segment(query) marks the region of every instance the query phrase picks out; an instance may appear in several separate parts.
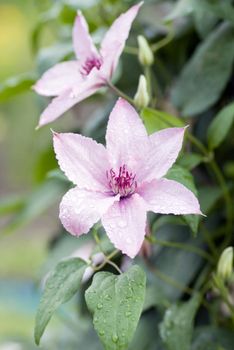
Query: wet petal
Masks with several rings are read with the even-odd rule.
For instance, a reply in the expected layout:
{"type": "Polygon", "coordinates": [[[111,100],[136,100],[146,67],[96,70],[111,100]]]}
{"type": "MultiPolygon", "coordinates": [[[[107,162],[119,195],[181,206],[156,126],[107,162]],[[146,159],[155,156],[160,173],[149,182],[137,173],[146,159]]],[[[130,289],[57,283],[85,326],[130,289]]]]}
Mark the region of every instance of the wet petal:
{"type": "Polygon", "coordinates": [[[69,179],[80,188],[85,188],[90,190],[103,191],[109,190],[106,177],[106,171],[110,166],[108,161],[107,154],[105,147],[92,139],[78,134],[68,133],[54,133],[54,148],[60,167],[69,179]]]}
{"type": "Polygon", "coordinates": [[[88,59],[96,57],[99,57],[98,51],[93,43],[92,39],[89,33],[88,25],[84,17],[80,11],[79,11],[76,17],[73,29],[73,43],[74,49],[77,59],[79,59],[80,60],[82,64],[88,59]]]}
{"type": "Polygon", "coordinates": [[[116,67],[118,63],[119,59],[118,55],[116,55],[116,51],[121,47],[121,44],[119,43],[113,42],[113,44],[112,46],[110,45],[109,51],[107,56],[105,58],[105,60],[104,60],[100,70],[100,74],[102,75],[103,79],[107,81],[107,82],[110,81],[116,67]]]}
{"type": "Polygon", "coordinates": [[[115,46],[115,53],[113,56],[114,61],[113,62],[113,70],[115,69],[118,62],[120,56],[122,52],[126,41],[129,35],[132,23],[136,16],[143,2],[140,3],[133,6],[126,12],[120,15],[114,22],[107,32],[101,44],[101,49],[100,51],[101,55],[104,59],[104,65],[105,63],[105,59],[113,49],[115,46]]]}
{"type": "Polygon", "coordinates": [[[51,103],[48,106],[43,112],[40,117],[39,126],[40,127],[49,123],[55,120],[72,107],[76,104],[85,99],[96,92],[100,86],[99,82],[94,79],[87,79],[79,84],[76,88],[67,90],[59,96],[53,99],[51,103]]]}
{"type": "Polygon", "coordinates": [[[99,221],[101,217],[118,198],[119,196],[111,197],[99,192],[93,192],[82,189],[76,187],[68,191],[63,198],[60,204],[60,214],[59,216],[62,223],[66,230],[73,235],[79,236],[79,235],[87,233],[94,224],[99,221]]]}
{"type": "Polygon", "coordinates": [[[80,83],[83,79],[80,73],[80,64],[76,61],[71,61],[67,62],[64,62],[57,64],[42,75],[41,79],[37,81],[33,88],[37,93],[42,95],[49,96],[55,96],[59,95],[65,91],[80,83]]]}
{"type": "Polygon", "coordinates": [[[110,161],[114,169],[118,170],[119,167],[126,164],[129,171],[136,173],[137,169],[141,167],[143,161],[147,155],[149,143],[147,132],[140,118],[134,108],[126,101],[120,98],[117,102],[112,111],[109,118],[106,135],[106,143],[110,161]]]}
{"type": "Polygon", "coordinates": [[[133,195],[120,200],[119,202],[115,202],[104,215],[101,220],[104,227],[109,238],[116,248],[120,250],[125,254],[132,258],[136,256],[140,249],[144,240],[146,224],[146,207],[144,202],[137,193],[133,195]]]}
{"type": "Polygon", "coordinates": [[[150,135],[150,149],[148,155],[146,159],[145,166],[141,168],[141,173],[140,171],[139,178],[143,181],[150,181],[156,178],[160,178],[164,176],[176,160],[180,151],[182,147],[185,128],[167,128],[150,135]]]}
{"type": "Polygon", "coordinates": [[[177,215],[182,214],[201,214],[199,203],[197,199],[193,193],[181,184],[175,181],[162,178],[163,179],[153,180],[150,182],[143,184],[138,190],[138,192],[145,201],[147,205],[147,209],[156,213],[167,214],[173,214],[177,215]]]}

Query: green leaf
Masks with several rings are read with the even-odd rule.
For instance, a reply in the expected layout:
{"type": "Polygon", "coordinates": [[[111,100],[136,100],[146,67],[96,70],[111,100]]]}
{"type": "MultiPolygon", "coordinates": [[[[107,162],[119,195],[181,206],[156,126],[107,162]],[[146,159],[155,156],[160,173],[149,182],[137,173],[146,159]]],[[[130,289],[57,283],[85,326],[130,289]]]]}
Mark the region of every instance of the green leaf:
{"type": "Polygon", "coordinates": [[[165,296],[162,290],[159,288],[153,285],[146,287],[146,289],[145,300],[143,308],[143,311],[147,310],[153,307],[157,307],[162,308],[166,306],[168,307],[170,304],[170,303],[165,296]]]}
{"type": "Polygon", "coordinates": [[[175,19],[181,17],[191,14],[193,12],[192,1],[193,0],[178,0],[175,4],[175,5],[172,11],[167,15],[165,19],[166,21],[170,21],[175,19]]]}
{"type": "Polygon", "coordinates": [[[125,350],[128,346],[132,338],[138,323],[144,303],[146,279],[144,272],[141,268],[135,265],[126,272],[118,276],[108,272],[100,272],[95,274],[92,284],[85,293],[86,302],[89,309],[93,314],[93,321],[95,329],[106,350],[125,350]]]}
{"type": "Polygon", "coordinates": [[[234,120],[234,103],[231,103],[222,109],[213,120],[211,123],[209,127],[207,136],[208,140],[208,145],[211,150],[217,148],[224,140],[231,128],[233,124],[234,120]]]}
{"type": "Polygon", "coordinates": [[[12,97],[19,94],[29,90],[35,82],[35,75],[32,73],[26,73],[15,77],[8,79],[0,85],[0,102],[3,102],[12,97]]]}
{"type": "Polygon", "coordinates": [[[234,47],[233,43],[234,39],[234,29],[226,23],[222,24],[205,39],[196,50],[192,57],[185,66],[172,92],[172,100],[177,107],[181,109],[183,115],[187,115],[192,116],[201,113],[214,104],[219,98],[230,76],[234,57],[234,47]]]}
{"type": "Polygon", "coordinates": [[[78,290],[80,286],[81,280],[87,265],[84,261],[79,258],[73,258],[68,260],[60,262],[55,269],[48,278],[46,282],[45,288],[37,311],[35,323],[35,330],[34,335],[36,344],[38,345],[46,327],[51,318],[53,314],[58,308],[61,304],[65,303],[71,299],[78,290]]]}
{"type": "Polygon", "coordinates": [[[189,15],[193,13],[196,17],[197,13],[205,15],[202,15],[208,17],[208,22],[211,16],[231,21],[233,24],[234,20],[234,9],[232,4],[232,0],[218,1],[220,0],[180,0],[176,2],[176,3],[173,9],[165,19],[169,21],[185,16],[189,15]]]}
{"type": "Polygon", "coordinates": [[[150,134],[157,131],[170,127],[181,127],[185,126],[184,122],[178,118],[162,111],[152,109],[148,108],[144,108],[141,112],[141,117],[143,120],[148,133],[150,134]]]}
{"type": "MultiPolygon", "coordinates": [[[[148,263],[145,263],[143,259],[140,261],[147,272],[147,280],[150,280],[153,285],[162,292],[165,298],[171,302],[174,302],[182,297],[186,289],[186,287],[190,285],[199,272],[204,261],[202,257],[197,254],[181,249],[170,247],[164,247],[157,245],[153,251],[150,258],[151,266],[150,271],[148,267],[148,263]]],[[[157,231],[153,231],[152,234],[156,235],[157,239],[171,242],[175,242],[193,246],[202,249],[204,244],[203,239],[201,235],[195,238],[192,237],[187,227],[174,224],[168,224],[161,227],[157,231]]]]}
{"type": "Polygon", "coordinates": [[[204,327],[200,327],[195,330],[194,339],[191,350],[219,350],[223,349],[228,350],[233,350],[234,339],[234,335],[233,331],[222,328],[218,328],[214,326],[202,326],[204,327]]]}
{"type": "Polygon", "coordinates": [[[62,171],[58,168],[59,169],[54,169],[49,171],[47,174],[47,178],[50,179],[54,179],[59,180],[63,182],[68,183],[68,184],[71,183],[69,180],[62,171]]]}
{"type": "Polygon", "coordinates": [[[206,214],[208,214],[213,208],[217,202],[222,196],[222,190],[217,186],[205,186],[199,188],[199,199],[201,207],[202,212],[206,214]]]}
{"type": "MultiPolygon", "coordinates": [[[[178,165],[173,165],[171,169],[168,172],[166,176],[169,179],[176,181],[180,183],[193,192],[196,196],[198,195],[197,191],[192,174],[186,169],[178,165]]],[[[197,235],[198,226],[200,218],[199,215],[184,215],[183,217],[186,222],[192,230],[193,234],[197,235]]]]}
{"type": "Polygon", "coordinates": [[[196,294],[190,301],[182,303],[179,305],[172,305],[165,313],[163,321],[160,325],[160,334],[163,341],[169,350],[189,350],[191,342],[193,330],[193,326],[194,318],[200,303],[200,297],[196,294]]]}
{"type": "Polygon", "coordinates": [[[195,10],[200,9],[205,14],[210,14],[214,15],[218,18],[228,20],[232,23],[234,23],[234,10],[232,2],[232,0],[219,1],[215,0],[192,0],[192,5],[194,9],[195,10]]]}
{"type": "Polygon", "coordinates": [[[190,153],[182,153],[179,157],[177,161],[179,165],[189,170],[191,170],[197,166],[203,161],[203,157],[201,155],[197,153],[192,153],[192,152],[190,153]]]}

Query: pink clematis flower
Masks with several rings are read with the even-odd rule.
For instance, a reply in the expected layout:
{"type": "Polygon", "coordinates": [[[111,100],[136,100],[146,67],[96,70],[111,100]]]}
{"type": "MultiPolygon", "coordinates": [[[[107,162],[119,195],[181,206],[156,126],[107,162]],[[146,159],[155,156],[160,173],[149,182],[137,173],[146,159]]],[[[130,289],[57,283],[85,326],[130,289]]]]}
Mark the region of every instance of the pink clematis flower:
{"type": "Polygon", "coordinates": [[[114,22],[103,38],[99,53],[94,45],[89,34],[87,23],[81,12],[78,12],[73,29],[73,44],[75,53],[77,60],[59,63],[52,68],[45,72],[41,79],[34,85],[33,89],[39,94],[46,96],[56,96],[42,114],[39,123],[39,127],[51,122],[58,118],[66,111],[79,102],[93,94],[100,88],[108,84],[112,77],[117,65],[130,31],[132,23],[136,16],[143,2],[133,6],[125,13],[119,16],[114,22]]]}
{"type": "Polygon", "coordinates": [[[199,203],[193,193],[178,182],[163,178],[176,159],[182,146],[185,128],[171,128],[165,129],[148,136],[145,128],[135,109],[125,100],[119,99],[111,113],[109,118],[106,135],[106,148],[90,138],[71,133],[54,133],[54,148],[60,167],[76,187],[68,191],[61,201],[60,208],[60,220],[68,232],[78,236],[88,232],[93,225],[101,219],[102,224],[111,242],[124,253],[133,259],[139,251],[144,240],[146,225],[146,211],[165,214],[201,214],[199,203]]]}

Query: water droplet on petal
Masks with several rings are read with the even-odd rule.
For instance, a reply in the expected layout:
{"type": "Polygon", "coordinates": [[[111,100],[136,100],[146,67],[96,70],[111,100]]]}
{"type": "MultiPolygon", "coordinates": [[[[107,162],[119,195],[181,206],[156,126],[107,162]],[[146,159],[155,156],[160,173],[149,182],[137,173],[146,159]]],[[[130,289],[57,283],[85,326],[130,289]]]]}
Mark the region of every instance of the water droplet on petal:
{"type": "Polygon", "coordinates": [[[118,226],[121,228],[125,228],[127,226],[127,222],[123,220],[121,220],[118,222],[118,226]]]}

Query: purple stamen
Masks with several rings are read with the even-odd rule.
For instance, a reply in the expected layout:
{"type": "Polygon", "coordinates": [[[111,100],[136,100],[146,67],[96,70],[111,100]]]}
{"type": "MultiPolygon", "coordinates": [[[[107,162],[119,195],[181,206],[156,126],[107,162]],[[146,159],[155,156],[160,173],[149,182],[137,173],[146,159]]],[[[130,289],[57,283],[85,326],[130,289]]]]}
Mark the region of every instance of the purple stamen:
{"type": "Polygon", "coordinates": [[[119,172],[117,173],[112,169],[106,172],[106,176],[108,181],[109,186],[111,190],[114,194],[120,194],[120,197],[125,197],[132,194],[136,191],[137,187],[137,181],[135,180],[136,176],[131,173],[127,172],[126,165],[125,164],[119,168],[119,172]]]}
{"type": "Polygon", "coordinates": [[[99,70],[101,67],[102,63],[101,59],[97,58],[98,57],[94,57],[92,58],[88,58],[85,62],[81,69],[81,74],[86,76],[87,75],[91,72],[91,70],[95,67],[99,70]]]}

